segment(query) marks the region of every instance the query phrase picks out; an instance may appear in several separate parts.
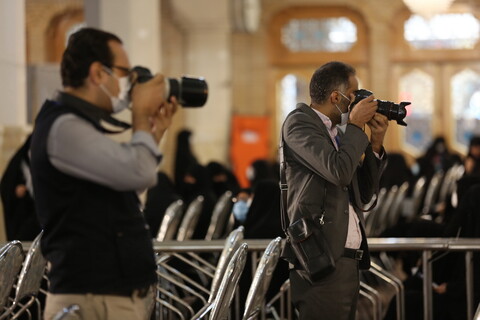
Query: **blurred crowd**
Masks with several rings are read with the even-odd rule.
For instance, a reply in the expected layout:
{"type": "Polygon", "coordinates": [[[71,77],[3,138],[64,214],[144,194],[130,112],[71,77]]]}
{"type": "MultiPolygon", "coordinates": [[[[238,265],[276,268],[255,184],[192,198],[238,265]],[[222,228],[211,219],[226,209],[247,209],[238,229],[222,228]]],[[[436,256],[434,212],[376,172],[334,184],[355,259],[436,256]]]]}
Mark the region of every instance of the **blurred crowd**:
{"type": "MultiPolygon", "coordinates": [[[[472,136],[466,156],[456,153],[448,146],[444,137],[439,136],[434,139],[426,151],[410,167],[402,154],[389,153],[388,164],[380,183],[386,194],[393,190],[398,190],[402,184],[408,183],[408,188],[399,209],[400,213],[394,224],[382,229],[380,233],[369,235],[377,237],[405,237],[426,238],[430,237],[467,238],[480,238],[480,136],[472,136]]],[[[434,319],[466,319],[466,309],[465,256],[460,252],[437,252],[432,259],[434,319]]],[[[405,289],[407,319],[423,319],[423,299],[421,253],[411,251],[409,252],[389,252],[389,257],[402,268],[405,289]]],[[[474,277],[474,306],[480,302],[480,278],[474,277]]],[[[480,255],[474,252],[474,266],[480,265],[480,255]]],[[[394,319],[393,307],[385,319],[394,319]]],[[[387,197],[383,197],[383,203],[387,202],[387,197]]],[[[382,203],[376,205],[381,207],[382,203]]]]}

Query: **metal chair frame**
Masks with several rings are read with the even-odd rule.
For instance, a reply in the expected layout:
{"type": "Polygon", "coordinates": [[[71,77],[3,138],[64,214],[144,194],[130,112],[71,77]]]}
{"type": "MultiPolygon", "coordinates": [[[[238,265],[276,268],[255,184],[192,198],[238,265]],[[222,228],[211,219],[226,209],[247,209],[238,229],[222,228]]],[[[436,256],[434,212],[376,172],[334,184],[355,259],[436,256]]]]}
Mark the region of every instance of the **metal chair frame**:
{"type": "Polygon", "coordinates": [[[271,241],[265,250],[259,263],[247,296],[245,303],[245,308],[242,320],[255,319],[264,307],[265,295],[268,289],[274,271],[281,253],[282,245],[281,238],[279,237],[271,241]]]}
{"type": "MultiPolygon", "coordinates": [[[[196,254],[190,252],[186,254],[193,259],[188,259],[183,255],[176,253],[162,255],[157,258],[157,264],[159,268],[157,272],[159,279],[163,279],[177,288],[197,298],[202,302],[204,306],[212,304],[221,284],[221,280],[225,273],[229,263],[239,247],[243,236],[244,228],[241,226],[231,232],[225,241],[223,249],[216,266],[212,265],[196,254]],[[174,259],[178,259],[211,280],[211,284],[209,289],[170,266],[169,262],[174,259]]],[[[169,305],[175,306],[173,301],[165,301],[170,304],[161,303],[161,306],[169,309],[169,305]]],[[[157,303],[161,300],[157,293],[157,303]]],[[[175,310],[170,310],[175,313],[175,310]]]]}
{"type": "Polygon", "coordinates": [[[372,304],[372,313],[373,317],[372,320],[374,320],[381,319],[382,315],[382,308],[381,299],[379,291],[362,281],[360,281],[360,294],[366,297],[372,304]]]}
{"type": "Polygon", "coordinates": [[[199,196],[190,203],[184,216],[179,227],[176,239],[179,241],[183,241],[191,239],[197,225],[201,212],[203,208],[204,196],[199,196]]]}
{"type": "Polygon", "coordinates": [[[395,226],[399,219],[402,212],[402,203],[404,202],[409,187],[409,183],[408,182],[404,182],[398,189],[396,196],[392,204],[388,214],[387,221],[387,226],[385,227],[389,228],[395,226]]]}
{"type": "Polygon", "coordinates": [[[379,218],[379,213],[384,203],[384,199],[385,199],[387,192],[387,188],[383,188],[379,190],[378,195],[376,195],[377,199],[377,203],[375,207],[371,210],[370,210],[366,216],[365,225],[365,231],[367,235],[368,236],[372,236],[375,231],[376,225],[379,218]]]}
{"type": "Polygon", "coordinates": [[[416,182],[414,186],[414,188],[411,200],[412,200],[412,209],[411,207],[412,212],[410,213],[410,217],[414,218],[418,216],[421,212],[421,208],[420,207],[424,197],[426,190],[427,186],[426,181],[427,183],[426,177],[422,176],[416,182]]]}
{"type": "MultiPolygon", "coordinates": [[[[35,303],[37,306],[37,311],[38,319],[41,319],[41,309],[40,304],[37,298],[46,265],[46,261],[40,251],[40,243],[43,232],[43,230],[33,241],[28,252],[19,275],[15,292],[15,297],[12,304],[8,310],[9,319],[14,320],[24,313],[28,313],[30,318],[30,312],[28,308],[35,303]],[[26,303],[21,303],[25,298],[30,298],[26,303]]],[[[2,314],[1,319],[5,319],[2,314]]]]}
{"type": "Polygon", "coordinates": [[[226,227],[228,223],[229,214],[231,213],[233,205],[233,200],[232,202],[233,195],[231,191],[226,191],[219,199],[216,204],[212,213],[211,221],[206,234],[205,240],[220,239],[224,234],[226,227]]]}
{"type": "Polygon", "coordinates": [[[10,299],[9,298],[20,270],[25,257],[21,242],[16,240],[8,243],[0,249],[0,319],[5,319],[10,313],[12,307],[13,301],[9,304],[10,299]]]}
{"type": "Polygon", "coordinates": [[[290,302],[291,300],[291,294],[290,281],[288,278],[282,285],[279,290],[279,291],[271,300],[267,302],[265,309],[267,313],[272,315],[275,320],[292,319],[292,315],[294,311],[290,302]],[[274,305],[278,302],[280,311],[278,312],[274,305]]]}
{"type": "Polygon", "coordinates": [[[165,212],[165,214],[163,218],[158,232],[156,238],[157,241],[161,241],[170,240],[174,239],[177,233],[179,225],[182,219],[184,207],[184,204],[182,200],[177,200],[169,205],[165,212]]]}
{"type": "Polygon", "coordinates": [[[377,213],[377,219],[374,221],[376,222],[371,235],[373,236],[377,236],[385,230],[387,226],[389,211],[391,209],[395,199],[398,193],[398,186],[394,185],[388,190],[386,195],[383,199],[383,203],[381,207],[377,213]]]}
{"type": "Polygon", "coordinates": [[[421,211],[421,215],[427,215],[431,214],[432,210],[435,206],[437,202],[438,197],[444,175],[444,171],[440,171],[435,173],[430,181],[425,194],[424,203],[421,211]]]}
{"type": "Polygon", "coordinates": [[[214,296],[214,300],[209,300],[208,304],[198,311],[198,313],[192,317],[192,320],[203,319],[209,314],[209,320],[220,320],[227,319],[231,303],[233,299],[237,285],[244,268],[246,261],[248,245],[244,242],[236,251],[228,263],[224,273],[219,287],[214,296]]]}

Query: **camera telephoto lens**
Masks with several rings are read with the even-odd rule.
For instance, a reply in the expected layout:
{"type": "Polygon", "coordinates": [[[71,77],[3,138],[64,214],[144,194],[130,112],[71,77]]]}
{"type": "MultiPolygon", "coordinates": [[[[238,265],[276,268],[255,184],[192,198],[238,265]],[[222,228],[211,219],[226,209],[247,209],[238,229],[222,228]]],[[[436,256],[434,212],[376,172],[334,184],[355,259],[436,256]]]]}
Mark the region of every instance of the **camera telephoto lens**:
{"type": "MultiPolygon", "coordinates": [[[[166,78],[165,91],[169,99],[172,97],[176,97],[179,104],[183,107],[201,107],[205,105],[208,97],[208,86],[206,81],[202,78],[196,78],[183,76],[179,79],[171,78],[166,78]]],[[[154,77],[153,76],[149,69],[141,66],[137,66],[132,69],[137,75],[137,80],[140,84],[149,80],[154,77]]]]}
{"type": "MultiPolygon", "coordinates": [[[[404,126],[408,125],[402,120],[407,116],[406,106],[412,104],[409,102],[402,102],[398,104],[390,101],[385,101],[377,99],[378,105],[377,112],[386,116],[390,120],[395,120],[398,124],[404,126]]],[[[360,101],[364,99],[373,94],[371,91],[364,89],[360,89],[353,92],[355,96],[355,99],[350,108],[352,108],[360,101]]]]}
{"type": "Polygon", "coordinates": [[[167,78],[166,89],[169,98],[173,96],[177,98],[180,104],[184,107],[202,107],[206,102],[208,95],[208,86],[206,82],[203,78],[194,78],[182,76],[180,80],[173,78],[167,78]]]}

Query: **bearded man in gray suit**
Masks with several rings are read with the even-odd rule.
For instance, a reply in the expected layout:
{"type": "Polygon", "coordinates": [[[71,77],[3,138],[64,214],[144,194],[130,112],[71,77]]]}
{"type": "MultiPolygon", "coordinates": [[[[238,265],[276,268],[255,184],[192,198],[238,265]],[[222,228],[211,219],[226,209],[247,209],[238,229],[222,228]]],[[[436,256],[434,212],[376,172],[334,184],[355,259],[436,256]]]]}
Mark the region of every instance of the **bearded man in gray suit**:
{"type": "Polygon", "coordinates": [[[317,217],[323,207],[324,214],[320,222],[335,263],[335,271],[318,281],[311,281],[305,276],[301,266],[297,264],[293,265],[290,272],[292,299],[299,312],[301,320],[310,319],[338,320],[355,319],[356,307],[359,291],[359,269],[369,269],[370,262],[364,227],[364,218],[361,210],[372,198],[377,191],[380,177],[386,162],[386,155],[383,144],[389,121],[384,115],[377,113],[377,102],[372,95],[360,101],[351,110],[350,107],[355,98],[354,91],[359,89],[355,69],[349,65],[339,62],[330,62],[317,69],[313,75],[310,84],[311,106],[301,103],[287,117],[282,128],[286,183],[288,188],[288,217],[291,224],[303,217],[317,217]],[[370,136],[365,133],[365,125],[369,126],[370,136]]]}

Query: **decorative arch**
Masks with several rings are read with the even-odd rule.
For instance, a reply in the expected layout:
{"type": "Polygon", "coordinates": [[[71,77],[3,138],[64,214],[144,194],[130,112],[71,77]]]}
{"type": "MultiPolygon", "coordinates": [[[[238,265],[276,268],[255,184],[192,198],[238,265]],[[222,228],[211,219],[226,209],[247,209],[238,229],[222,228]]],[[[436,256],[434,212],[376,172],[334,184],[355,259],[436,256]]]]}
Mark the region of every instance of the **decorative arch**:
{"type": "Polygon", "coordinates": [[[66,41],[71,29],[84,25],[84,14],[83,9],[77,8],[69,8],[56,15],[51,19],[45,32],[45,58],[46,62],[59,63],[61,60],[63,52],[66,46],[66,41]]]}
{"type": "Polygon", "coordinates": [[[453,117],[454,126],[453,131],[454,143],[461,146],[466,150],[469,144],[471,137],[475,135],[480,135],[480,74],[478,71],[471,68],[465,68],[452,76],[450,82],[451,101],[450,106],[453,117]]]}
{"type": "Polygon", "coordinates": [[[361,64],[366,63],[368,59],[367,28],[363,16],[358,12],[348,7],[332,6],[306,6],[304,7],[291,7],[276,14],[269,24],[269,56],[272,65],[281,66],[296,65],[319,65],[325,62],[333,60],[347,61],[352,64],[361,64]],[[285,45],[285,38],[291,38],[296,36],[311,38],[320,42],[319,43],[303,50],[298,50],[295,45],[285,45]],[[340,28],[336,28],[337,38],[344,43],[336,43],[327,39],[333,34],[327,35],[323,34],[328,27],[335,28],[337,24],[340,28]],[[355,28],[355,34],[348,32],[355,28]],[[311,30],[306,30],[310,24],[311,30]],[[286,35],[285,29],[289,30],[286,35]]]}
{"type": "Polygon", "coordinates": [[[434,77],[430,74],[420,69],[416,68],[400,77],[398,88],[400,101],[408,101],[413,103],[407,107],[407,119],[408,126],[402,130],[404,137],[405,146],[415,154],[419,154],[428,147],[431,141],[432,121],[435,110],[435,86],[434,77]]]}
{"type": "Polygon", "coordinates": [[[443,136],[453,152],[464,153],[470,136],[477,133],[480,121],[469,115],[474,113],[480,100],[480,92],[476,94],[480,81],[480,75],[477,61],[480,57],[480,43],[478,35],[480,31],[480,12],[476,7],[454,3],[446,13],[434,15],[429,21],[411,13],[406,7],[397,12],[390,44],[390,57],[393,83],[392,92],[396,91],[399,100],[412,101],[406,121],[409,127],[389,129],[393,133],[400,149],[413,160],[426,150],[426,145],[436,136],[443,136]],[[461,28],[467,28],[469,32],[462,32],[461,28]]]}
{"type": "Polygon", "coordinates": [[[408,24],[417,21],[417,25],[421,27],[415,34],[419,37],[421,33],[426,40],[434,35],[429,33],[439,33],[438,29],[431,25],[436,23],[437,27],[439,23],[449,24],[442,21],[454,21],[459,18],[464,20],[468,20],[472,26],[475,26],[475,21],[471,21],[478,17],[467,8],[454,4],[446,14],[438,15],[434,16],[429,22],[418,16],[413,14],[406,8],[398,12],[396,22],[393,26],[393,36],[391,37],[392,57],[393,62],[427,62],[460,61],[468,59],[480,59],[480,41],[475,42],[470,39],[464,39],[463,42],[472,42],[463,48],[456,49],[452,48],[446,48],[445,44],[438,44],[439,48],[434,50],[432,47],[435,43],[434,36],[431,40],[419,41],[417,38],[417,44],[411,43],[406,39],[408,24]]]}

